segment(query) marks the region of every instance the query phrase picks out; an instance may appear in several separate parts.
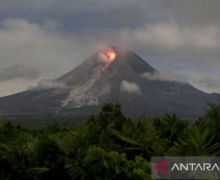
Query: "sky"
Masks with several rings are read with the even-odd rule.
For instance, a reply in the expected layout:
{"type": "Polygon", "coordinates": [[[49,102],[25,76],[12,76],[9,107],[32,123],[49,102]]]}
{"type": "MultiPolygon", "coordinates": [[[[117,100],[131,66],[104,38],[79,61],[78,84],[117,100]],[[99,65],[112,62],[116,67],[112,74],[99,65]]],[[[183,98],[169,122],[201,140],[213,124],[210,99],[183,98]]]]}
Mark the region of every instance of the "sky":
{"type": "Polygon", "coordinates": [[[78,1],[66,0],[0,0],[0,96],[5,96],[31,88],[48,79],[54,79],[71,70],[82,62],[88,57],[95,53],[98,48],[104,44],[114,44],[134,51],[142,57],[163,75],[166,77],[180,81],[187,81],[200,90],[212,93],[220,93],[220,21],[219,0],[186,0],[182,1],[172,0],[107,0],[103,1],[99,0],[82,0],[78,1]]]}

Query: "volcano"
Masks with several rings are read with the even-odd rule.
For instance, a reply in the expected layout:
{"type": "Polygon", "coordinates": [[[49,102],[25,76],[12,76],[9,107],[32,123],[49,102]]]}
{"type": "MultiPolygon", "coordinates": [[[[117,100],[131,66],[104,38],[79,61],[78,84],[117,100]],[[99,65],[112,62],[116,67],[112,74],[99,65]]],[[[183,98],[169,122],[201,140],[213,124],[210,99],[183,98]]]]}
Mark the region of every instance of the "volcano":
{"type": "Polygon", "coordinates": [[[116,47],[111,47],[96,53],[70,72],[52,81],[43,83],[35,88],[9,96],[0,98],[0,117],[5,118],[9,118],[20,119],[17,117],[24,117],[27,119],[33,118],[42,114],[47,114],[54,118],[61,115],[69,116],[73,119],[79,120],[83,117],[86,118],[98,111],[103,104],[108,103],[118,103],[122,105],[124,113],[130,117],[137,117],[143,115],[154,117],[163,115],[169,113],[174,113],[180,117],[191,118],[196,118],[204,114],[208,107],[208,103],[220,103],[219,95],[208,94],[197,89],[188,83],[160,80],[158,79],[144,78],[144,74],[152,75],[159,72],[152,67],[142,58],[133,52],[116,47]]]}

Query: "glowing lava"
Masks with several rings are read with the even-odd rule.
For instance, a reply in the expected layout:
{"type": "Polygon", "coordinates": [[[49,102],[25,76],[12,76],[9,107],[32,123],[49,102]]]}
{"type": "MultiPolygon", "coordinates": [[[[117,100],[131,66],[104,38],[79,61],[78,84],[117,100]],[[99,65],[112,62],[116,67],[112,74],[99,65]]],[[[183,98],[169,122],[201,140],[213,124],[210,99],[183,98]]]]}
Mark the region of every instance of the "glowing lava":
{"type": "Polygon", "coordinates": [[[102,69],[103,71],[116,60],[116,56],[117,56],[114,50],[110,49],[111,50],[107,50],[101,54],[101,56],[107,63],[102,69]]]}
{"type": "Polygon", "coordinates": [[[113,61],[114,61],[116,57],[116,53],[114,52],[107,52],[106,55],[108,60],[112,62],[113,61]]]}

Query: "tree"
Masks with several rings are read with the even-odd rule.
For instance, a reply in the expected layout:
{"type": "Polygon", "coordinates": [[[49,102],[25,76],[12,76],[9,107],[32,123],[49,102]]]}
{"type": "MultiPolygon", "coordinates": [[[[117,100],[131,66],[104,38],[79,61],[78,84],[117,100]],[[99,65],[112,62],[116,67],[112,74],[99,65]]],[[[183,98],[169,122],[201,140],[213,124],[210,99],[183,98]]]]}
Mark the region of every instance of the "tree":
{"type": "Polygon", "coordinates": [[[210,133],[210,129],[208,127],[204,128],[204,129],[198,126],[193,126],[184,133],[183,137],[180,138],[170,150],[168,153],[169,155],[173,155],[192,156],[214,156],[219,155],[220,151],[219,150],[220,146],[219,143],[215,143],[214,140],[214,135],[210,133]]]}

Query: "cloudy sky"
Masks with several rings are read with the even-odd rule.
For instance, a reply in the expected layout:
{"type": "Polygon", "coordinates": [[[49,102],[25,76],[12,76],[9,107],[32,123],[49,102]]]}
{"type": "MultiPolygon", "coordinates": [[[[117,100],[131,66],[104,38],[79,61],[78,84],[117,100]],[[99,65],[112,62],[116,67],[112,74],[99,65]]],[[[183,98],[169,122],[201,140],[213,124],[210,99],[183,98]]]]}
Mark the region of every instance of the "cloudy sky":
{"type": "Polygon", "coordinates": [[[0,96],[4,96],[36,86],[41,79],[53,79],[72,69],[97,50],[98,46],[108,43],[116,44],[135,51],[159,71],[174,79],[188,81],[201,90],[209,92],[220,92],[220,21],[219,0],[186,0],[182,1],[172,0],[107,0],[103,1],[99,0],[82,0],[78,1],[66,0],[0,0],[0,96]]]}

